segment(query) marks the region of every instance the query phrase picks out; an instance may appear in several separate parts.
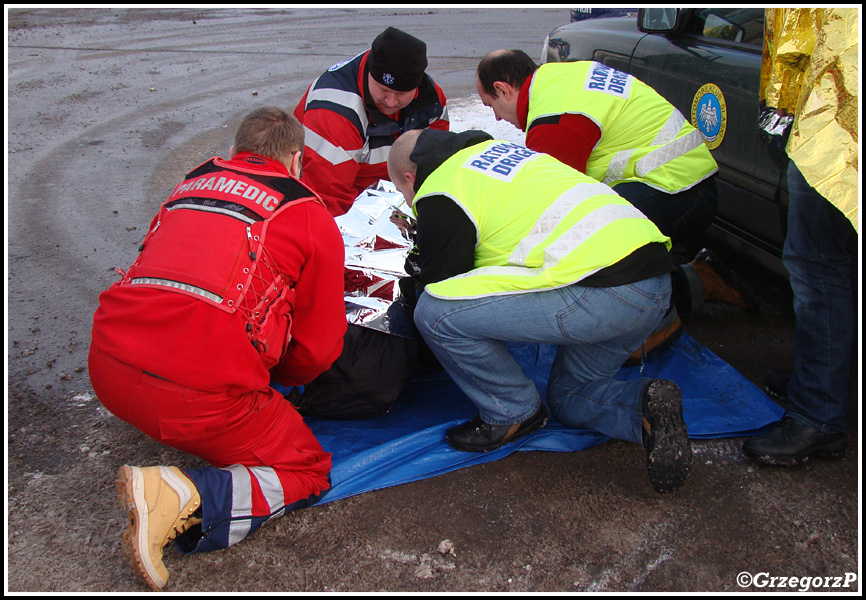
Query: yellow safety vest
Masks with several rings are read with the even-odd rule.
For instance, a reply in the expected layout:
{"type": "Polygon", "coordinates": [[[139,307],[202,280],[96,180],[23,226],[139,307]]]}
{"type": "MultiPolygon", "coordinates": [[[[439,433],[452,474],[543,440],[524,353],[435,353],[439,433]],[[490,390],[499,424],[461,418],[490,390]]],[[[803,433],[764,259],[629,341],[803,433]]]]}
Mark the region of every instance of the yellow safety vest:
{"type": "Polygon", "coordinates": [[[670,250],[670,241],[639,211],[608,187],[549,156],[506,141],[493,140],[472,146],[454,154],[428,176],[418,191],[412,208],[417,218],[417,205],[429,196],[443,195],[457,202],[476,227],[475,269],[427,286],[426,291],[433,296],[445,299],[462,299],[545,290],[570,285],[620,261],[639,248],[654,242],[664,243],[670,250]]]}
{"type": "Polygon", "coordinates": [[[630,75],[592,60],[566,63],[547,63],[536,71],[531,82],[527,132],[539,118],[565,114],[581,114],[591,119],[601,130],[601,138],[589,156],[586,173],[595,179],[612,186],[622,182],[637,181],[672,194],[688,189],[716,172],[719,168],[699,133],[679,111],[649,86],[630,75]]]}

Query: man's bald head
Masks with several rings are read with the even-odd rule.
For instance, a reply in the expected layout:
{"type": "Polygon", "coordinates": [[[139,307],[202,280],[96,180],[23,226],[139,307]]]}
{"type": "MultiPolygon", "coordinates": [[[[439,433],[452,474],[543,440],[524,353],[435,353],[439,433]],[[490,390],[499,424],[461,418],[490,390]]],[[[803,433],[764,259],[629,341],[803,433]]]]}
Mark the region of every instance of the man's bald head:
{"type": "Polygon", "coordinates": [[[418,167],[410,157],[421,135],[422,129],[414,129],[401,135],[391,147],[391,151],[388,155],[388,176],[403,196],[409,206],[413,206],[411,201],[415,199],[415,175],[418,171],[418,167]]]}
{"type": "Polygon", "coordinates": [[[401,135],[393,144],[388,157],[388,170],[390,179],[402,194],[410,207],[415,194],[414,186],[417,170],[417,166],[410,157],[423,130],[412,130],[401,135]]]}

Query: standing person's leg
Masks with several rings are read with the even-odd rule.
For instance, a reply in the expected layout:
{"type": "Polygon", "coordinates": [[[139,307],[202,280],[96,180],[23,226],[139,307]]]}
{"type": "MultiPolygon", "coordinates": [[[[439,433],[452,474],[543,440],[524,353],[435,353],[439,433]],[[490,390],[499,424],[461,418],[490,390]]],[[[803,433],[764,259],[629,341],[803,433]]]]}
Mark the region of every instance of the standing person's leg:
{"type": "Polygon", "coordinates": [[[196,552],[224,548],[246,537],[269,519],[315,502],[329,486],[330,455],[325,452],[293,407],[274,389],[247,393],[208,393],[187,389],[115,360],[92,347],[89,362],[92,383],[98,398],[112,413],[164,444],[194,454],[214,464],[214,468],[183,470],[173,467],[120,467],[117,484],[122,504],[129,510],[130,526],[124,537],[124,554],[142,579],[153,589],[161,589],[169,576],[162,562],[162,547],[174,539],[183,552],[196,552]]]}
{"type": "Polygon", "coordinates": [[[809,185],[791,160],[788,174],[790,203],[787,235],[783,258],[789,273],[794,294],[795,326],[795,370],[788,388],[788,412],[808,425],[825,433],[840,433],[845,431],[853,344],[856,293],[852,293],[856,284],[851,278],[853,257],[851,253],[851,242],[856,232],[847,218],[809,185]]]}
{"type": "Polygon", "coordinates": [[[813,456],[840,454],[846,447],[845,435],[850,376],[854,354],[856,281],[852,281],[852,242],[857,233],[847,218],[809,185],[791,160],[788,172],[789,201],[788,227],[783,256],[794,295],[795,326],[794,371],[787,387],[788,410],[780,423],[762,436],[747,440],[743,450],[751,457],[769,464],[794,464],[813,456]]]}

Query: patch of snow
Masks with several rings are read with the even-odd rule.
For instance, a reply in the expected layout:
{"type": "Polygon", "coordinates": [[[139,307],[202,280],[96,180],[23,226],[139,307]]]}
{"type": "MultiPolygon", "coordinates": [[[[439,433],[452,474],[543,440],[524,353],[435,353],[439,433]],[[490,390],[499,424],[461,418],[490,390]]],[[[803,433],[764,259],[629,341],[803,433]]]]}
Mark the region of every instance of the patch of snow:
{"type": "Polygon", "coordinates": [[[454,132],[461,132],[469,130],[479,130],[487,132],[495,139],[509,141],[523,145],[525,141],[524,132],[505,120],[497,121],[492,109],[483,105],[480,98],[476,95],[468,98],[459,98],[448,101],[448,112],[450,120],[450,130],[454,132]]]}

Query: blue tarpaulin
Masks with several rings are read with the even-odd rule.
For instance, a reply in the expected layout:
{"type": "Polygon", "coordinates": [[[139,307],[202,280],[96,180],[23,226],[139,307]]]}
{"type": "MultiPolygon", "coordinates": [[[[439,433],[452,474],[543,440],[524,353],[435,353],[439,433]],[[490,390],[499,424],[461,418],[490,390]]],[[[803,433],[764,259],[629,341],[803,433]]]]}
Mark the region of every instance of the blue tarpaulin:
{"type": "MultiPolygon", "coordinates": [[[[471,453],[454,450],[444,441],[446,429],[471,419],[478,411],[443,371],[420,373],[399,397],[389,413],[375,418],[353,421],[313,417],[305,419],[326,451],[332,453],[332,487],[322,499],[323,503],[378,489],[428,478],[461,468],[499,459],[513,452],[534,450],[574,452],[600,444],[610,439],[596,432],[568,428],[551,419],[543,429],[490,453],[471,453]]],[[[640,376],[670,379],[678,384],[683,394],[684,414],[690,438],[714,438],[750,435],[781,419],[783,410],[735,369],[685,333],[666,350],[649,357],[642,374],[638,366],[623,368],[616,377],[629,381],[640,376]]],[[[516,344],[510,348],[527,375],[536,383],[543,398],[555,346],[516,344]]]]}

